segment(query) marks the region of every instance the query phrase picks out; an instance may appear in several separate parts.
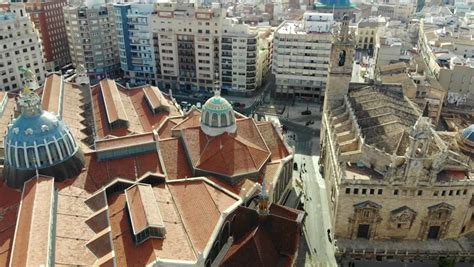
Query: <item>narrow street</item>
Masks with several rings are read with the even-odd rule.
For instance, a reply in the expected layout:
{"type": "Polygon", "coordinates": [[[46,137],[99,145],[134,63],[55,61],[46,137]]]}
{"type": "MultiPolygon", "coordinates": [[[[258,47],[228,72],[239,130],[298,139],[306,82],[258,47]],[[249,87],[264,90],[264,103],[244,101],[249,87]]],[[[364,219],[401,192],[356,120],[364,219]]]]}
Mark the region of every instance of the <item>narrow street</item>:
{"type": "MultiPolygon", "coordinates": [[[[316,266],[327,267],[337,266],[335,258],[334,245],[329,242],[327,231],[330,227],[328,206],[324,181],[321,176],[318,169],[319,151],[319,135],[313,135],[308,133],[308,131],[301,131],[301,127],[290,127],[293,125],[287,125],[289,130],[287,134],[289,145],[295,148],[295,156],[294,161],[298,166],[298,170],[293,170],[293,176],[297,184],[302,185],[296,187],[302,194],[302,200],[304,208],[307,213],[303,230],[309,256],[305,258],[304,266],[316,266]]],[[[331,230],[331,238],[333,238],[331,230]]]]}

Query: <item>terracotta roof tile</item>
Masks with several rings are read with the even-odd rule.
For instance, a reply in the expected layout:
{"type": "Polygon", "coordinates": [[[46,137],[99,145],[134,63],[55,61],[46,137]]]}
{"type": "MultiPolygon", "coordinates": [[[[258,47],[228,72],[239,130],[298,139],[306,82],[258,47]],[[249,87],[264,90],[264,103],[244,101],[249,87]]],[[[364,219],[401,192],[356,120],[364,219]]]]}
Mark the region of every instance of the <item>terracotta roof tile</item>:
{"type": "Polygon", "coordinates": [[[301,221],[293,220],[296,218],[301,218],[301,211],[289,209],[273,204],[270,207],[270,214],[265,217],[260,217],[256,210],[241,206],[239,206],[235,212],[236,216],[233,229],[234,243],[226,254],[220,266],[241,266],[246,263],[256,263],[256,266],[290,266],[298,247],[301,228],[301,221]],[[274,214],[275,211],[278,215],[274,214]]]}
{"type": "Polygon", "coordinates": [[[103,150],[116,149],[145,144],[154,143],[154,134],[151,132],[148,133],[131,135],[122,137],[106,139],[96,141],[96,151],[103,150]]]}
{"type": "Polygon", "coordinates": [[[124,136],[129,133],[128,129],[123,127],[119,128],[110,129],[109,125],[106,110],[102,98],[102,93],[99,86],[91,87],[92,102],[92,106],[94,115],[95,123],[95,131],[98,138],[101,139],[109,135],[120,136],[124,136]]]}
{"type": "Polygon", "coordinates": [[[193,108],[187,113],[183,120],[176,125],[172,130],[177,130],[200,126],[200,118],[201,112],[198,110],[193,108]]]}
{"type": "Polygon", "coordinates": [[[149,86],[145,86],[141,89],[144,91],[145,97],[147,100],[152,109],[157,109],[163,106],[169,107],[169,105],[168,101],[164,98],[162,93],[161,92],[157,87],[151,86],[147,85],[149,86]]]}
{"type": "Polygon", "coordinates": [[[161,112],[154,114],[150,108],[146,100],[144,92],[141,88],[136,88],[127,90],[130,99],[138,118],[138,120],[141,124],[143,131],[147,132],[157,127],[169,116],[180,116],[181,114],[177,108],[174,105],[171,100],[165,96],[163,97],[168,103],[170,110],[169,112],[161,112]]]}
{"type": "Polygon", "coordinates": [[[158,130],[158,134],[160,139],[164,139],[173,137],[172,134],[172,128],[176,126],[178,123],[182,121],[182,119],[177,120],[167,119],[160,127],[158,130]]]}
{"type": "Polygon", "coordinates": [[[62,115],[62,108],[61,106],[63,89],[62,86],[63,82],[63,78],[61,75],[53,74],[47,77],[42,91],[42,103],[43,109],[57,115],[62,115]]]}
{"type": "Polygon", "coordinates": [[[219,199],[214,199],[217,193],[211,191],[219,191],[213,187],[206,186],[205,182],[201,180],[195,181],[188,181],[184,182],[168,183],[168,187],[174,199],[176,206],[185,226],[190,239],[195,249],[202,252],[207,244],[214,229],[221,215],[220,209],[224,209],[237,200],[228,195],[222,194],[222,191],[219,199]],[[218,202],[223,206],[218,207],[217,202],[218,202]]]}
{"type": "Polygon", "coordinates": [[[88,140],[92,134],[92,126],[91,124],[89,130],[85,124],[86,119],[84,114],[89,114],[91,117],[90,110],[90,105],[84,104],[84,89],[74,84],[66,82],[64,83],[63,98],[63,107],[67,107],[62,109],[62,120],[67,124],[76,140],[81,146],[82,151],[86,153],[90,151],[89,145],[92,140],[88,140]],[[89,143],[85,142],[89,141],[89,143]]]}
{"type": "Polygon", "coordinates": [[[176,179],[189,177],[193,176],[192,170],[189,165],[188,160],[185,153],[183,144],[179,138],[169,138],[171,139],[160,140],[159,143],[161,153],[161,157],[166,170],[167,175],[167,179],[176,179]]]}
{"type": "Polygon", "coordinates": [[[132,186],[125,190],[126,197],[127,201],[127,205],[131,220],[134,233],[137,234],[150,227],[164,228],[164,226],[162,217],[151,185],[141,184],[137,184],[132,186]]]}
{"type": "Polygon", "coordinates": [[[188,241],[184,227],[179,217],[176,213],[176,207],[173,203],[172,199],[167,187],[163,184],[153,187],[153,190],[159,194],[155,194],[159,208],[162,213],[166,231],[166,237],[162,239],[151,238],[137,246],[136,246],[131,235],[129,222],[127,212],[125,208],[125,194],[121,192],[108,196],[110,223],[111,221],[112,238],[117,259],[117,266],[129,266],[131,265],[142,266],[150,263],[158,258],[167,259],[187,260],[192,261],[196,260],[191,244],[188,241]]]}
{"type": "Polygon", "coordinates": [[[274,247],[271,239],[268,233],[256,227],[253,231],[247,233],[247,235],[236,242],[231,246],[220,266],[233,267],[245,266],[258,267],[266,267],[277,266],[280,258],[274,247]]]}
{"type": "Polygon", "coordinates": [[[107,116],[108,122],[110,124],[120,120],[123,121],[128,121],[127,111],[126,113],[118,88],[114,80],[104,79],[99,82],[107,116]]]}
{"type": "Polygon", "coordinates": [[[235,122],[237,122],[237,135],[238,135],[251,142],[258,146],[262,149],[266,150],[268,149],[263,138],[262,137],[256,125],[254,120],[250,118],[247,118],[243,119],[239,119],[235,122]]]}
{"type": "Polygon", "coordinates": [[[13,266],[42,265],[48,263],[50,245],[49,241],[52,234],[49,227],[52,223],[51,213],[53,212],[53,205],[54,183],[51,177],[39,176],[24,183],[22,195],[22,199],[18,216],[18,224],[16,228],[11,260],[10,264],[13,266]]]}
{"type": "Polygon", "coordinates": [[[264,139],[266,144],[271,152],[271,160],[273,161],[277,160],[282,159],[289,155],[289,152],[284,144],[282,139],[271,122],[267,122],[257,125],[257,126],[264,139]]]}
{"type": "Polygon", "coordinates": [[[255,144],[239,135],[234,136],[226,133],[215,137],[207,137],[198,126],[194,128],[188,128],[183,130],[183,138],[187,147],[192,164],[197,168],[211,172],[231,176],[257,172],[270,157],[270,154],[263,142],[263,147],[255,144]]]}
{"type": "Polygon", "coordinates": [[[162,168],[156,151],[135,156],[130,156],[117,159],[98,161],[95,153],[90,153],[85,155],[85,170],[71,184],[84,189],[89,192],[93,192],[115,179],[119,177],[125,179],[134,180],[149,172],[154,173],[163,174],[162,168]]]}
{"type": "Polygon", "coordinates": [[[8,187],[4,183],[0,183],[0,194],[1,198],[0,205],[0,266],[8,266],[11,250],[12,248],[18,211],[19,207],[19,203],[21,198],[21,193],[8,187]]]}

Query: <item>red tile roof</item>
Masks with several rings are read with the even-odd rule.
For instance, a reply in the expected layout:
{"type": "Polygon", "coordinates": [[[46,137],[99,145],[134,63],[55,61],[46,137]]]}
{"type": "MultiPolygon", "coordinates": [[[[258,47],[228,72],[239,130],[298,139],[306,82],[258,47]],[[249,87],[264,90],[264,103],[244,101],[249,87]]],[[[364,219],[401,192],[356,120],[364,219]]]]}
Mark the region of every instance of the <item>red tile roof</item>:
{"type": "Polygon", "coordinates": [[[51,74],[46,78],[44,86],[42,92],[42,103],[43,109],[57,115],[62,115],[61,110],[63,86],[63,76],[55,74],[51,74]]]}
{"type": "Polygon", "coordinates": [[[184,119],[175,126],[172,130],[177,130],[195,127],[197,127],[201,125],[200,122],[200,118],[201,112],[198,110],[194,108],[193,108],[185,115],[184,119]]]}
{"type": "Polygon", "coordinates": [[[128,121],[127,112],[126,112],[118,89],[116,84],[114,80],[106,79],[100,81],[100,86],[107,116],[109,125],[117,121],[128,121]]]}
{"type": "Polygon", "coordinates": [[[168,107],[169,105],[167,101],[163,96],[161,92],[157,87],[151,86],[145,86],[141,89],[144,91],[145,97],[152,109],[155,110],[161,107],[162,106],[166,106],[168,107]]]}
{"type": "Polygon", "coordinates": [[[13,241],[19,205],[21,198],[21,193],[11,188],[7,187],[5,183],[0,183],[0,194],[1,198],[0,203],[0,266],[8,266],[11,250],[13,245],[13,241]]]}
{"type": "Polygon", "coordinates": [[[160,139],[165,139],[173,137],[172,132],[172,128],[176,126],[178,123],[182,122],[182,119],[180,118],[175,118],[173,119],[169,118],[161,124],[158,130],[158,134],[160,139]]]}
{"type": "Polygon", "coordinates": [[[264,139],[266,144],[271,152],[271,160],[273,161],[282,159],[288,156],[289,152],[284,144],[282,138],[277,131],[271,122],[265,122],[257,125],[257,126],[264,139]]]}
{"type": "Polygon", "coordinates": [[[256,210],[241,206],[237,207],[233,230],[234,242],[220,264],[220,266],[251,266],[291,266],[298,248],[302,221],[302,211],[295,210],[281,207],[271,207],[279,205],[271,204],[269,215],[264,216],[260,216],[256,210]]]}
{"type": "Polygon", "coordinates": [[[136,156],[130,156],[117,159],[98,161],[95,153],[85,154],[85,170],[71,183],[76,186],[85,189],[89,192],[93,192],[117,178],[119,177],[124,179],[135,180],[148,172],[154,173],[163,174],[162,168],[157,153],[153,152],[151,153],[147,153],[136,156]]]}
{"type": "Polygon", "coordinates": [[[15,234],[10,266],[20,266],[33,265],[37,266],[50,264],[49,259],[49,251],[51,248],[50,238],[53,238],[50,227],[52,223],[54,184],[54,180],[50,177],[38,176],[26,182],[23,189],[21,202],[15,234]]]}
{"type": "Polygon", "coordinates": [[[92,125],[87,127],[86,118],[86,114],[91,115],[87,109],[91,107],[85,104],[84,103],[84,95],[88,93],[89,88],[83,88],[72,83],[64,82],[63,98],[62,103],[63,107],[62,112],[62,120],[67,124],[76,140],[81,146],[82,151],[86,153],[90,151],[89,145],[92,143],[92,125]]]}
{"type": "Polygon", "coordinates": [[[99,86],[94,86],[91,90],[92,99],[91,99],[94,116],[95,124],[95,128],[96,134],[98,139],[101,139],[108,135],[119,136],[124,136],[129,133],[128,129],[124,127],[111,129],[109,125],[106,110],[102,98],[102,93],[99,86]]]}
{"type": "Polygon", "coordinates": [[[123,148],[127,147],[153,143],[155,142],[153,132],[148,133],[131,135],[122,137],[106,139],[96,141],[96,150],[98,151],[103,150],[107,150],[123,148]]]}
{"type": "MultiPolygon", "coordinates": [[[[130,89],[126,89],[110,80],[109,84],[115,85],[117,94],[116,101],[120,100],[120,105],[127,111],[128,124],[127,128],[123,125],[113,129],[110,128],[106,110],[103,99],[105,99],[101,88],[98,84],[92,88],[92,101],[97,135],[99,139],[103,138],[109,135],[116,136],[124,136],[132,133],[142,133],[149,132],[156,128],[169,116],[180,116],[181,114],[178,109],[169,98],[168,96],[162,95],[161,101],[162,101],[161,105],[167,105],[169,108],[169,112],[165,111],[159,112],[155,114],[151,109],[149,103],[147,103],[145,92],[149,86],[139,87],[130,89]]],[[[114,103],[116,102],[110,101],[108,101],[114,103]]]]}
{"type": "Polygon", "coordinates": [[[143,184],[136,184],[125,190],[127,205],[131,220],[132,226],[133,231],[135,235],[150,227],[164,228],[163,220],[151,185],[143,184]]]}
{"type": "Polygon", "coordinates": [[[198,251],[202,252],[209,241],[212,234],[221,215],[221,210],[224,210],[237,201],[236,199],[211,186],[206,185],[204,181],[200,180],[196,181],[182,181],[174,183],[168,183],[168,187],[172,195],[181,218],[194,248],[198,251]]]}
{"type": "Polygon", "coordinates": [[[167,179],[171,180],[176,179],[189,177],[193,177],[193,174],[184,150],[184,146],[179,138],[170,138],[168,139],[160,140],[159,142],[161,158],[162,158],[164,167],[166,170],[167,175],[167,179]]]}
{"type": "Polygon", "coordinates": [[[183,181],[154,185],[153,187],[155,199],[161,213],[166,231],[165,239],[149,239],[137,246],[133,241],[131,230],[125,205],[126,200],[124,192],[114,193],[108,196],[109,216],[112,232],[112,239],[118,266],[141,266],[149,264],[158,259],[167,259],[195,261],[197,252],[202,252],[209,241],[223,210],[234,204],[238,200],[201,180],[183,180],[183,181]]]}
{"type": "MultiPolygon", "coordinates": [[[[232,176],[258,172],[263,165],[270,157],[270,153],[263,143],[263,147],[256,144],[242,136],[238,135],[232,135],[227,133],[214,137],[210,137],[204,134],[199,126],[194,128],[188,128],[183,130],[183,137],[191,161],[194,167],[214,173],[232,176]]],[[[256,137],[251,139],[258,140],[256,137]]]]}

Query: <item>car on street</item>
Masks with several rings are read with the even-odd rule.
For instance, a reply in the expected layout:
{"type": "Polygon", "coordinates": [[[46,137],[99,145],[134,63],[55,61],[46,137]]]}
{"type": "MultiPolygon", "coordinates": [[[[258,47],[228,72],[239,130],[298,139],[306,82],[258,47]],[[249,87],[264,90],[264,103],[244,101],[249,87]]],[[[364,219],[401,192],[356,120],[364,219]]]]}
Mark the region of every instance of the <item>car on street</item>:
{"type": "Polygon", "coordinates": [[[306,110],[300,113],[303,115],[310,115],[313,113],[309,110],[306,110]]]}

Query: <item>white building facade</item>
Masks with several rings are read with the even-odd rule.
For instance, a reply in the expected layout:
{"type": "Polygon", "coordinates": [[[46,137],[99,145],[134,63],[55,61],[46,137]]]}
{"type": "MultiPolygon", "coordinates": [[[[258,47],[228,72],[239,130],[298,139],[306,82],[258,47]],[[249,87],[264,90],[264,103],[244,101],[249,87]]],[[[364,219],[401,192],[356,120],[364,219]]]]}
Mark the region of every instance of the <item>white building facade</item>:
{"type": "Polygon", "coordinates": [[[96,81],[108,77],[113,78],[118,76],[120,72],[120,64],[119,53],[117,43],[117,35],[115,25],[115,18],[112,4],[89,4],[91,5],[70,6],[64,6],[64,17],[68,39],[70,54],[72,62],[75,67],[82,65],[88,70],[88,74],[92,81],[96,81]]]}
{"type": "Polygon", "coordinates": [[[45,78],[44,63],[41,42],[38,33],[26,12],[23,4],[19,3],[10,3],[8,9],[0,10],[0,91],[5,91],[14,90],[22,88],[22,84],[20,68],[28,68],[34,73],[38,82],[42,84],[45,78]]]}
{"type": "Polygon", "coordinates": [[[334,23],[333,15],[324,13],[312,13],[306,12],[302,21],[288,21],[279,26],[275,32],[273,44],[273,73],[275,74],[276,86],[276,95],[282,97],[302,97],[309,98],[315,101],[321,101],[324,96],[324,89],[326,86],[326,79],[328,71],[330,53],[332,41],[332,27],[334,23]]]}

